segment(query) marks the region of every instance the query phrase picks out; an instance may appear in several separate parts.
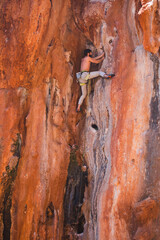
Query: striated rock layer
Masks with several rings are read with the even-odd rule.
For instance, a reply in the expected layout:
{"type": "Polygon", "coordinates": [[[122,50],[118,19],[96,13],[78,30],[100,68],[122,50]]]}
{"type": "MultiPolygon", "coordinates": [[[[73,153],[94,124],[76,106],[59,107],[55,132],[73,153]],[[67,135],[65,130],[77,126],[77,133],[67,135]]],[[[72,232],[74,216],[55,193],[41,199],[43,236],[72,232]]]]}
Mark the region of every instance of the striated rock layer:
{"type": "Polygon", "coordinates": [[[127,0],[115,1],[71,0],[57,1],[8,1],[1,0],[0,5],[1,12],[0,19],[0,47],[1,51],[0,66],[0,166],[0,239],[10,239],[15,240],[26,239],[41,239],[126,240],[160,240],[160,219],[160,163],[160,109],[159,82],[160,66],[159,62],[160,32],[160,4],[158,0],[149,1],[127,0]],[[91,48],[95,56],[105,50],[105,59],[102,65],[91,69],[100,69],[109,73],[113,72],[117,75],[111,80],[107,80],[99,78],[88,82],[88,96],[82,107],[82,113],[76,113],[76,106],[81,91],[76,81],[75,74],[79,69],[83,50],[87,47],[91,48]]]}

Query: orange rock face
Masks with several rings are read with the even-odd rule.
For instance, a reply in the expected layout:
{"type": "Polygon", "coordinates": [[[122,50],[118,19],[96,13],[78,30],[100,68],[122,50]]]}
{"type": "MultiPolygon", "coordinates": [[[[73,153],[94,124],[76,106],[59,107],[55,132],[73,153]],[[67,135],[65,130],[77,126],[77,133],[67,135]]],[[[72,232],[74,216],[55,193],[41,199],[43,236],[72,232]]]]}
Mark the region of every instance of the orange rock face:
{"type": "Polygon", "coordinates": [[[1,51],[0,66],[0,166],[0,199],[0,239],[24,240],[31,239],[47,239],[120,240],[159,240],[160,232],[159,226],[160,218],[160,174],[160,143],[159,139],[160,133],[159,121],[160,117],[159,76],[160,72],[159,55],[160,39],[159,6],[159,1],[82,1],[70,0],[58,1],[6,1],[2,0],[0,4],[1,13],[0,32],[0,47],[1,51]],[[99,78],[90,81],[88,85],[88,96],[83,104],[81,113],[76,113],[76,105],[81,92],[74,74],[79,71],[81,57],[85,48],[91,48],[94,55],[100,54],[104,48],[105,54],[105,59],[102,64],[91,69],[99,69],[116,75],[111,81],[99,78]]]}
{"type": "Polygon", "coordinates": [[[158,1],[144,1],[142,0],[141,3],[142,3],[142,7],[140,9],[138,13],[141,26],[143,30],[144,39],[143,42],[144,48],[148,51],[152,52],[153,53],[157,53],[160,47],[160,30],[159,26],[160,20],[160,9],[158,1]]]}

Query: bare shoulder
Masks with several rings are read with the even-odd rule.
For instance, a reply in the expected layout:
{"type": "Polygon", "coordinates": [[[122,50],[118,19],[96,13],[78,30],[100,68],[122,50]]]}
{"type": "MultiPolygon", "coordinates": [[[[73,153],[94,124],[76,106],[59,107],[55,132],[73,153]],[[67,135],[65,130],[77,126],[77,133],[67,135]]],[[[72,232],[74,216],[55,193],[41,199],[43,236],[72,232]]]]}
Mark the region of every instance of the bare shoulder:
{"type": "Polygon", "coordinates": [[[90,57],[86,56],[80,60],[83,62],[89,62],[90,61],[90,57]]]}
{"type": "Polygon", "coordinates": [[[88,56],[87,55],[87,60],[88,62],[92,62],[92,58],[88,56]]]}

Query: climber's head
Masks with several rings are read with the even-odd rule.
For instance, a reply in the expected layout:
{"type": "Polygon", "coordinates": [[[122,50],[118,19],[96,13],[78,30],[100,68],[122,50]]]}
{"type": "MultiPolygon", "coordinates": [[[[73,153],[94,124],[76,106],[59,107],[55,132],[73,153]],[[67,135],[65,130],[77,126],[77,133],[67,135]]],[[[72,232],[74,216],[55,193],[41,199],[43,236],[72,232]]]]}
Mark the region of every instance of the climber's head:
{"type": "Polygon", "coordinates": [[[92,57],[92,51],[89,49],[85,49],[84,52],[84,56],[88,56],[92,57]]]}

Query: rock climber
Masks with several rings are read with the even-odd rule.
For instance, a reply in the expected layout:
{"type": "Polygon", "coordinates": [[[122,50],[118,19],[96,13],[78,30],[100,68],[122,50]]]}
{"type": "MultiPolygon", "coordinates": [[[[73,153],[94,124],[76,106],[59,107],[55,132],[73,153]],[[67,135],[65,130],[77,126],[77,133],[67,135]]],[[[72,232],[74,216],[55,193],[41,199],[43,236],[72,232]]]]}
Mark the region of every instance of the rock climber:
{"type": "Polygon", "coordinates": [[[85,49],[84,52],[84,58],[82,58],[81,63],[81,65],[80,72],[76,73],[77,78],[81,87],[81,90],[82,94],[78,102],[77,112],[79,112],[82,104],[87,94],[87,84],[89,79],[92,79],[100,76],[107,79],[112,77],[116,75],[114,74],[106,74],[105,72],[99,71],[90,72],[90,67],[91,63],[93,63],[97,64],[103,61],[104,59],[104,52],[99,56],[92,58],[92,51],[89,49],[85,49]]]}

